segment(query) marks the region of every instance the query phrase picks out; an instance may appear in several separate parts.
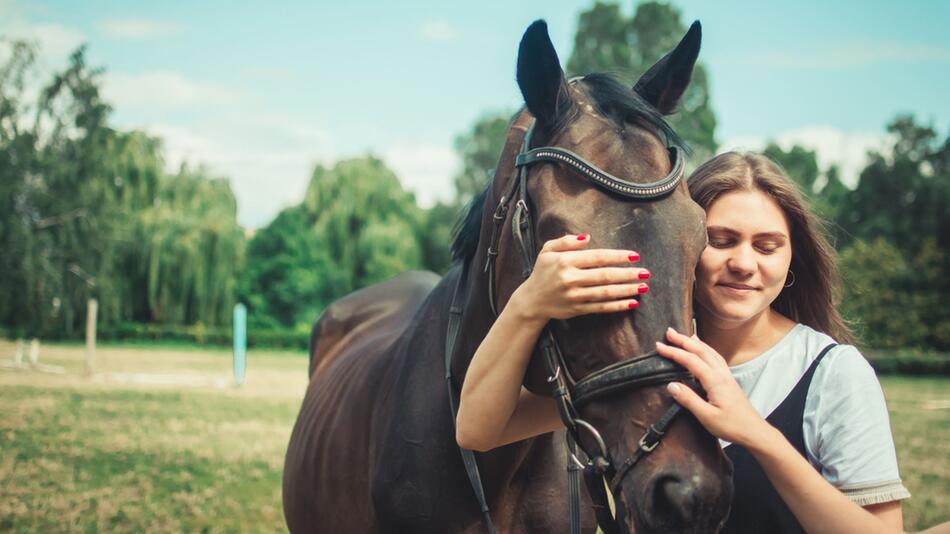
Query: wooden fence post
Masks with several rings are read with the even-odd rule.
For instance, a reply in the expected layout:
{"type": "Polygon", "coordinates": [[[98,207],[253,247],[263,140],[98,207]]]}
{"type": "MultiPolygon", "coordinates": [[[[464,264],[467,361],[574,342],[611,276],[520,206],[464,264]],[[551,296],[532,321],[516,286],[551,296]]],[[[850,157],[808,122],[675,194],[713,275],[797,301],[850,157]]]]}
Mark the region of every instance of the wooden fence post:
{"type": "Polygon", "coordinates": [[[29,358],[29,363],[32,367],[36,367],[38,363],[39,355],[40,344],[38,338],[33,338],[31,341],[30,346],[28,358],[29,358]]]}
{"type": "Polygon", "coordinates": [[[94,373],[95,367],[96,326],[97,306],[97,299],[89,299],[87,305],[86,338],[86,350],[85,375],[90,376],[94,373]]]}

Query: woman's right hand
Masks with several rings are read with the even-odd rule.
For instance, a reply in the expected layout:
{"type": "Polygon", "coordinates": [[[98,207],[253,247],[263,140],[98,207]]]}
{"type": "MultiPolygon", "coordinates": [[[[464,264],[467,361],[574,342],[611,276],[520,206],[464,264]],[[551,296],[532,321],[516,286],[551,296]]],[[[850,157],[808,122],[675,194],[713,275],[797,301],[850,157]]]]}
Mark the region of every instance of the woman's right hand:
{"type": "Polygon", "coordinates": [[[629,250],[605,249],[586,249],[591,240],[588,233],[577,235],[568,235],[546,242],[539,253],[533,271],[529,277],[515,292],[511,299],[519,306],[524,317],[545,321],[552,319],[566,319],[580,315],[626,311],[636,308],[639,304],[635,297],[648,291],[646,281],[651,275],[646,269],[630,267],[630,264],[639,260],[639,253],[629,250]]]}

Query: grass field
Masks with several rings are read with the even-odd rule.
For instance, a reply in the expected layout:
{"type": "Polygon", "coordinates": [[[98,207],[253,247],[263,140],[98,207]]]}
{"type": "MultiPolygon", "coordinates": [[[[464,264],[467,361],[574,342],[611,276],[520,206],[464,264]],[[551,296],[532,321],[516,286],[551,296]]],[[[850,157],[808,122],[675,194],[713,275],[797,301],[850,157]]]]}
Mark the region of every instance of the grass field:
{"type": "MultiPolygon", "coordinates": [[[[306,358],[302,353],[250,352],[247,383],[243,388],[215,387],[212,378],[223,384],[230,375],[230,353],[223,350],[196,350],[184,347],[147,348],[138,346],[99,347],[96,378],[82,378],[83,348],[73,345],[43,346],[40,362],[66,367],[65,376],[0,369],[0,532],[284,532],[280,492],[283,455],[306,383],[306,358]],[[143,385],[128,381],[131,373],[159,373],[200,385],[143,385]]],[[[907,529],[914,530],[950,519],[950,379],[885,377],[882,381],[888,398],[902,473],[914,497],[904,505],[907,529]]],[[[0,340],[0,359],[12,358],[13,344],[0,340]]]]}

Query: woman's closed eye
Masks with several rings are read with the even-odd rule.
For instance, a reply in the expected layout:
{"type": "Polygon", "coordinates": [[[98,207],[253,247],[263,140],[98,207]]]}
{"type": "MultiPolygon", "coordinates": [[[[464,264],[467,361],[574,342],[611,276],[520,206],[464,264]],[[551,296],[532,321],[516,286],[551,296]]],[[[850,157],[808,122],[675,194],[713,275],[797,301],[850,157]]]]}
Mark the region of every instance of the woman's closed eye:
{"type": "Polygon", "coordinates": [[[768,239],[770,240],[765,240],[756,242],[755,245],[756,249],[757,249],[764,254],[770,254],[774,253],[784,246],[784,241],[777,240],[773,239],[768,239]]]}

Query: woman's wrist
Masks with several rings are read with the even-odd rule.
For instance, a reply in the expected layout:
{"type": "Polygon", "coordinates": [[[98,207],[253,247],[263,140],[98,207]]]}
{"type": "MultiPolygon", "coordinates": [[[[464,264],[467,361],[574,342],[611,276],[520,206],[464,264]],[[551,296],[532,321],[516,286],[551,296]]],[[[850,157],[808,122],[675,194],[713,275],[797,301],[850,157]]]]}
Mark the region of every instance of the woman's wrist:
{"type": "Polygon", "coordinates": [[[502,313],[509,313],[513,315],[519,323],[527,327],[533,327],[539,330],[543,328],[551,318],[540,312],[540,308],[531,302],[530,296],[525,291],[525,285],[521,285],[515,290],[505,307],[502,313]]]}
{"type": "Polygon", "coordinates": [[[763,419],[760,423],[749,429],[742,438],[736,441],[735,443],[747,449],[756,457],[763,454],[776,451],[781,442],[787,441],[783,434],[776,428],[763,419]]]}

